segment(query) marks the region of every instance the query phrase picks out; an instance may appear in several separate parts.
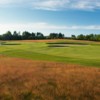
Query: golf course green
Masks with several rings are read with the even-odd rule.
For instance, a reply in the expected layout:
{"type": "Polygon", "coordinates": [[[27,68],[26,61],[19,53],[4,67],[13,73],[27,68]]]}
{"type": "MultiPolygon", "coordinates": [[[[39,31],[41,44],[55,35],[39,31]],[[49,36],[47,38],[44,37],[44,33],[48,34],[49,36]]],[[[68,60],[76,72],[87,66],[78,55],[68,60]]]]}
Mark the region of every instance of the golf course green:
{"type": "Polygon", "coordinates": [[[21,58],[35,60],[41,60],[57,62],[61,62],[75,64],[83,65],[87,66],[100,67],[100,44],[99,42],[83,41],[75,40],[71,40],[63,39],[65,40],[45,41],[46,40],[40,41],[36,40],[32,41],[6,41],[0,45],[0,55],[4,55],[5,56],[21,58]]]}

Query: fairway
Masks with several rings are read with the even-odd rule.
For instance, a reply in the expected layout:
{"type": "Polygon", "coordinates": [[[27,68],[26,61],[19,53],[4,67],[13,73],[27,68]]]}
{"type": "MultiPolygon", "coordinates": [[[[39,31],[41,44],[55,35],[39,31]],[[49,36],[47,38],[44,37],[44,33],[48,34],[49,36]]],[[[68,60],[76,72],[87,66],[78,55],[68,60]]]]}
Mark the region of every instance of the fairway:
{"type": "Polygon", "coordinates": [[[36,40],[20,41],[7,41],[1,45],[0,46],[0,55],[4,55],[5,56],[21,58],[35,60],[52,61],[59,62],[75,64],[83,65],[87,66],[100,67],[100,42],[83,41],[75,40],[68,40],[66,39],[62,40],[58,39],[60,40],[36,40]]]}

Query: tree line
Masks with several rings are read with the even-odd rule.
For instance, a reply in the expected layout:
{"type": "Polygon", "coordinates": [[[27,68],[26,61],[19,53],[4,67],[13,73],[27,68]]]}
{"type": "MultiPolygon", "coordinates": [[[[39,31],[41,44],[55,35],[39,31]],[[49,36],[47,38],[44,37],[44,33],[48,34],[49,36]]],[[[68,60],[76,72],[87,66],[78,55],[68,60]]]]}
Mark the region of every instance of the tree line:
{"type": "Polygon", "coordinates": [[[33,32],[31,33],[27,31],[22,32],[22,33],[15,31],[12,33],[11,31],[7,31],[7,32],[1,35],[0,36],[0,40],[32,40],[47,39],[64,39],[69,38],[67,39],[81,40],[97,41],[100,41],[100,34],[90,34],[86,35],[82,34],[75,36],[77,35],[71,35],[71,37],[65,37],[65,35],[61,33],[51,33],[47,36],[44,36],[44,34],[40,32],[35,32],[37,33],[33,32]]]}
{"type": "Polygon", "coordinates": [[[27,31],[22,32],[22,34],[19,33],[21,32],[16,32],[15,30],[12,34],[10,31],[8,31],[4,34],[0,35],[0,40],[33,40],[46,39],[61,39],[65,38],[64,34],[60,33],[51,33],[47,36],[44,36],[44,34],[40,32],[35,33],[33,32],[31,33],[27,31]]]}
{"type": "Polygon", "coordinates": [[[91,34],[85,35],[81,34],[77,36],[73,35],[72,34],[71,39],[82,40],[97,41],[100,41],[100,34],[91,34]]]}

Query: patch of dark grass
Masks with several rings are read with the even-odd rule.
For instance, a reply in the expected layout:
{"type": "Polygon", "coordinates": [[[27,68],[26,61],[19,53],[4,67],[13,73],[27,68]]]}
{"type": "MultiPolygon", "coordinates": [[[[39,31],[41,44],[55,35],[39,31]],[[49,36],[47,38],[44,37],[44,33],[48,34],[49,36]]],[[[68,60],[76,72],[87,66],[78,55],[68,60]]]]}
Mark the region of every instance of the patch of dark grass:
{"type": "Polygon", "coordinates": [[[51,42],[46,44],[48,44],[48,47],[68,47],[76,45],[75,46],[89,45],[85,43],[75,42],[51,42]]]}
{"type": "Polygon", "coordinates": [[[18,97],[22,99],[20,100],[32,100],[33,96],[32,92],[28,91],[24,92],[22,92],[20,96],[18,97]]]}
{"type": "Polygon", "coordinates": [[[2,45],[6,43],[7,42],[0,42],[0,45],[2,45]]]}
{"type": "Polygon", "coordinates": [[[9,94],[0,94],[0,100],[13,100],[13,97],[9,94]]]}
{"type": "MultiPolygon", "coordinates": [[[[55,100],[67,100],[67,95],[66,97],[66,95],[61,95],[63,96],[57,96],[56,95],[55,100]]],[[[72,100],[70,99],[68,99],[68,100],[72,100]]]]}
{"type": "Polygon", "coordinates": [[[57,86],[56,82],[48,81],[48,85],[53,87],[56,88],[57,86]]]}
{"type": "Polygon", "coordinates": [[[66,44],[79,45],[87,45],[89,44],[78,42],[49,42],[46,44],[66,44]]]}
{"type": "Polygon", "coordinates": [[[49,42],[46,44],[68,44],[65,42],[49,42]]]}
{"type": "Polygon", "coordinates": [[[70,46],[62,45],[50,45],[47,47],[68,47],[70,46]]]}
{"type": "Polygon", "coordinates": [[[10,43],[12,44],[8,43],[5,43],[1,45],[22,45],[18,43],[10,43]]]}
{"type": "Polygon", "coordinates": [[[21,93],[19,97],[20,100],[43,100],[42,97],[36,94],[32,93],[32,91],[25,91],[21,93]]]}

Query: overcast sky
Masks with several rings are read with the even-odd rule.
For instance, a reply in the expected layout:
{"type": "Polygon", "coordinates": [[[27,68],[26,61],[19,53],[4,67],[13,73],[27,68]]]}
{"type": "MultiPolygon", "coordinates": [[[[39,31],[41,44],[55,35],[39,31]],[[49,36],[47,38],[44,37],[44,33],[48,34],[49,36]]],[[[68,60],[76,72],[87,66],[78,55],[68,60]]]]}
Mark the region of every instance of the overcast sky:
{"type": "Polygon", "coordinates": [[[50,33],[51,32],[61,32],[65,34],[68,36],[72,34],[84,34],[95,33],[96,34],[100,33],[100,0],[0,0],[0,34],[2,34],[9,30],[12,31],[16,30],[17,31],[22,31],[20,32],[27,30],[25,31],[36,32],[42,32],[46,34],[50,33]]]}

